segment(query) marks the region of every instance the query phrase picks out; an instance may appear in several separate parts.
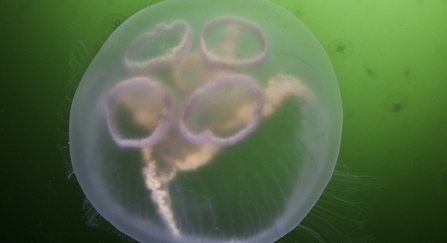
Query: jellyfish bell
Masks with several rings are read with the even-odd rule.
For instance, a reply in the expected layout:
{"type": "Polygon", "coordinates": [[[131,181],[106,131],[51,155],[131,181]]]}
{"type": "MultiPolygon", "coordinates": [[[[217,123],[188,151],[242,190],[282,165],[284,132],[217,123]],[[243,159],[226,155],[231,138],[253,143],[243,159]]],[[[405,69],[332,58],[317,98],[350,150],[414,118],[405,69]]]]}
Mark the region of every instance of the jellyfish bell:
{"type": "Polygon", "coordinates": [[[73,169],[83,191],[97,212],[119,230],[140,242],[273,242],[297,226],[316,203],[330,179],[336,163],[341,140],[342,114],[341,100],[336,78],[325,51],[307,28],[289,12],[268,1],[251,0],[241,1],[232,0],[218,2],[203,0],[168,0],[142,10],[122,23],[104,44],[84,74],[73,100],[70,117],[70,151],[73,169]]]}

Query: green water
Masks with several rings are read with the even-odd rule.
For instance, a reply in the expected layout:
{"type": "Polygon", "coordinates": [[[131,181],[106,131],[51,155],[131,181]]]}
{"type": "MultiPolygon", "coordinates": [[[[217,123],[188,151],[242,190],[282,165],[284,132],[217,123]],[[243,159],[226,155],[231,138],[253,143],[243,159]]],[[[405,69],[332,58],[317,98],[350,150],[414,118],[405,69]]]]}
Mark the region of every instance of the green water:
{"type": "MultiPolygon", "coordinates": [[[[447,1],[425,0],[373,1],[369,0],[311,1],[275,1],[289,10],[310,29],[329,53],[339,82],[345,116],[341,149],[336,174],[317,210],[302,224],[311,228],[329,242],[346,242],[350,236],[360,242],[447,242],[447,236],[447,89],[447,1]]],[[[68,136],[68,115],[72,96],[79,80],[92,57],[115,27],[134,13],[152,3],[151,1],[46,1],[39,2],[1,1],[0,6],[1,17],[0,34],[2,66],[0,70],[0,134],[2,167],[0,178],[2,187],[1,216],[6,225],[0,231],[5,242],[123,242],[112,230],[102,230],[86,225],[85,212],[82,208],[84,196],[73,176],[69,177],[68,136]]],[[[278,242],[320,242],[314,237],[306,241],[302,230],[297,229],[278,242]]]]}

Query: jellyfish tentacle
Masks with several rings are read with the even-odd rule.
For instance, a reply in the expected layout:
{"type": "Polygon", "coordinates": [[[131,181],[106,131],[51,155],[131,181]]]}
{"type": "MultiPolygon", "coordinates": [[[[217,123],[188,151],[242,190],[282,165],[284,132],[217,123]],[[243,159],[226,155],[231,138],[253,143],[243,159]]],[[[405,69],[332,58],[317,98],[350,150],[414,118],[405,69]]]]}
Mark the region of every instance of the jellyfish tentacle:
{"type": "Polygon", "coordinates": [[[289,97],[297,97],[304,101],[305,103],[310,104],[316,102],[316,98],[312,91],[303,82],[296,78],[290,75],[286,74],[278,74],[269,80],[264,92],[265,93],[266,101],[262,112],[262,116],[265,117],[269,116],[273,114],[277,107],[281,105],[283,101],[289,97]]]}
{"type": "Polygon", "coordinates": [[[157,80],[143,77],[136,77],[120,82],[113,88],[108,97],[106,109],[106,119],[109,130],[112,137],[119,147],[134,147],[141,148],[151,146],[158,142],[161,139],[168,129],[172,118],[172,99],[169,93],[157,80]],[[123,103],[128,111],[129,109],[133,116],[134,122],[148,130],[152,130],[152,133],[147,137],[140,139],[125,139],[120,133],[115,116],[117,112],[117,106],[119,102],[123,103]],[[146,95],[144,92],[149,90],[158,95],[160,100],[158,101],[162,107],[158,113],[152,113],[148,111],[143,101],[134,98],[135,92],[140,92],[137,97],[140,97],[146,95]]]}
{"type": "Polygon", "coordinates": [[[145,166],[143,169],[143,175],[145,182],[146,186],[151,192],[151,197],[153,201],[157,206],[157,210],[162,219],[169,228],[173,235],[177,237],[181,237],[180,231],[178,228],[177,223],[174,217],[174,213],[172,210],[172,202],[169,191],[169,182],[175,177],[176,171],[173,167],[171,172],[167,177],[161,174],[158,167],[156,160],[152,158],[152,147],[147,147],[142,149],[143,158],[145,162],[145,166]]]}

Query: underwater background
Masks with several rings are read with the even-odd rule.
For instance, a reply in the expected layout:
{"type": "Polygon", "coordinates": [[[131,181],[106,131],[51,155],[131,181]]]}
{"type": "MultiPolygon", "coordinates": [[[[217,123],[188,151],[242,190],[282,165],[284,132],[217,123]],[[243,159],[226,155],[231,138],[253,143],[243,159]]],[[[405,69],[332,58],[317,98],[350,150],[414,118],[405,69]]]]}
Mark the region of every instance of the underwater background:
{"type": "MultiPolygon", "coordinates": [[[[279,242],[447,242],[447,0],[273,0],[301,20],[314,34],[328,53],[337,76],[343,101],[344,119],[341,148],[335,175],[315,208],[303,222],[303,226],[283,237],[279,242]]],[[[127,17],[158,1],[88,0],[43,0],[39,1],[0,1],[0,51],[0,156],[1,218],[0,238],[2,242],[121,242],[132,241],[114,230],[85,206],[84,195],[71,172],[68,145],[68,119],[71,100],[84,71],[105,40],[127,17]]]]}

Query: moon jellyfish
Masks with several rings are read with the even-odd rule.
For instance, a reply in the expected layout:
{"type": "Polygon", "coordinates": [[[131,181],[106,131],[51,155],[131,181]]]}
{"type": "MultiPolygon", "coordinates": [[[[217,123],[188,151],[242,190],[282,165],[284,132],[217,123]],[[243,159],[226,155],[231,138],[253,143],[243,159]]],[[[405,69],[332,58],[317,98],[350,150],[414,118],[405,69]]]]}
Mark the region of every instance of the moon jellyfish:
{"type": "Polygon", "coordinates": [[[406,96],[404,94],[400,93],[397,93],[390,95],[385,99],[384,104],[386,108],[387,109],[392,112],[397,113],[405,109],[407,105],[408,100],[406,96]]]}
{"type": "Polygon", "coordinates": [[[338,157],[341,137],[342,119],[341,99],[336,78],[325,51],[308,29],[290,13],[274,4],[264,0],[226,1],[192,0],[187,1],[167,0],[142,10],[119,25],[102,47],[86,71],[75,94],[70,115],[70,153],[75,174],[84,193],[97,212],[119,230],[140,242],[273,242],[297,226],[318,200],[331,177],[338,157]]]}
{"type": "Polygon", "coordinates": [[[335,57],[344,58],[350,56],[352,53],[354,48],[353,47],[352,43],[347,40],[338,38],[330,43],[329,44],[327,47],[328,53],[335,57]]]}

